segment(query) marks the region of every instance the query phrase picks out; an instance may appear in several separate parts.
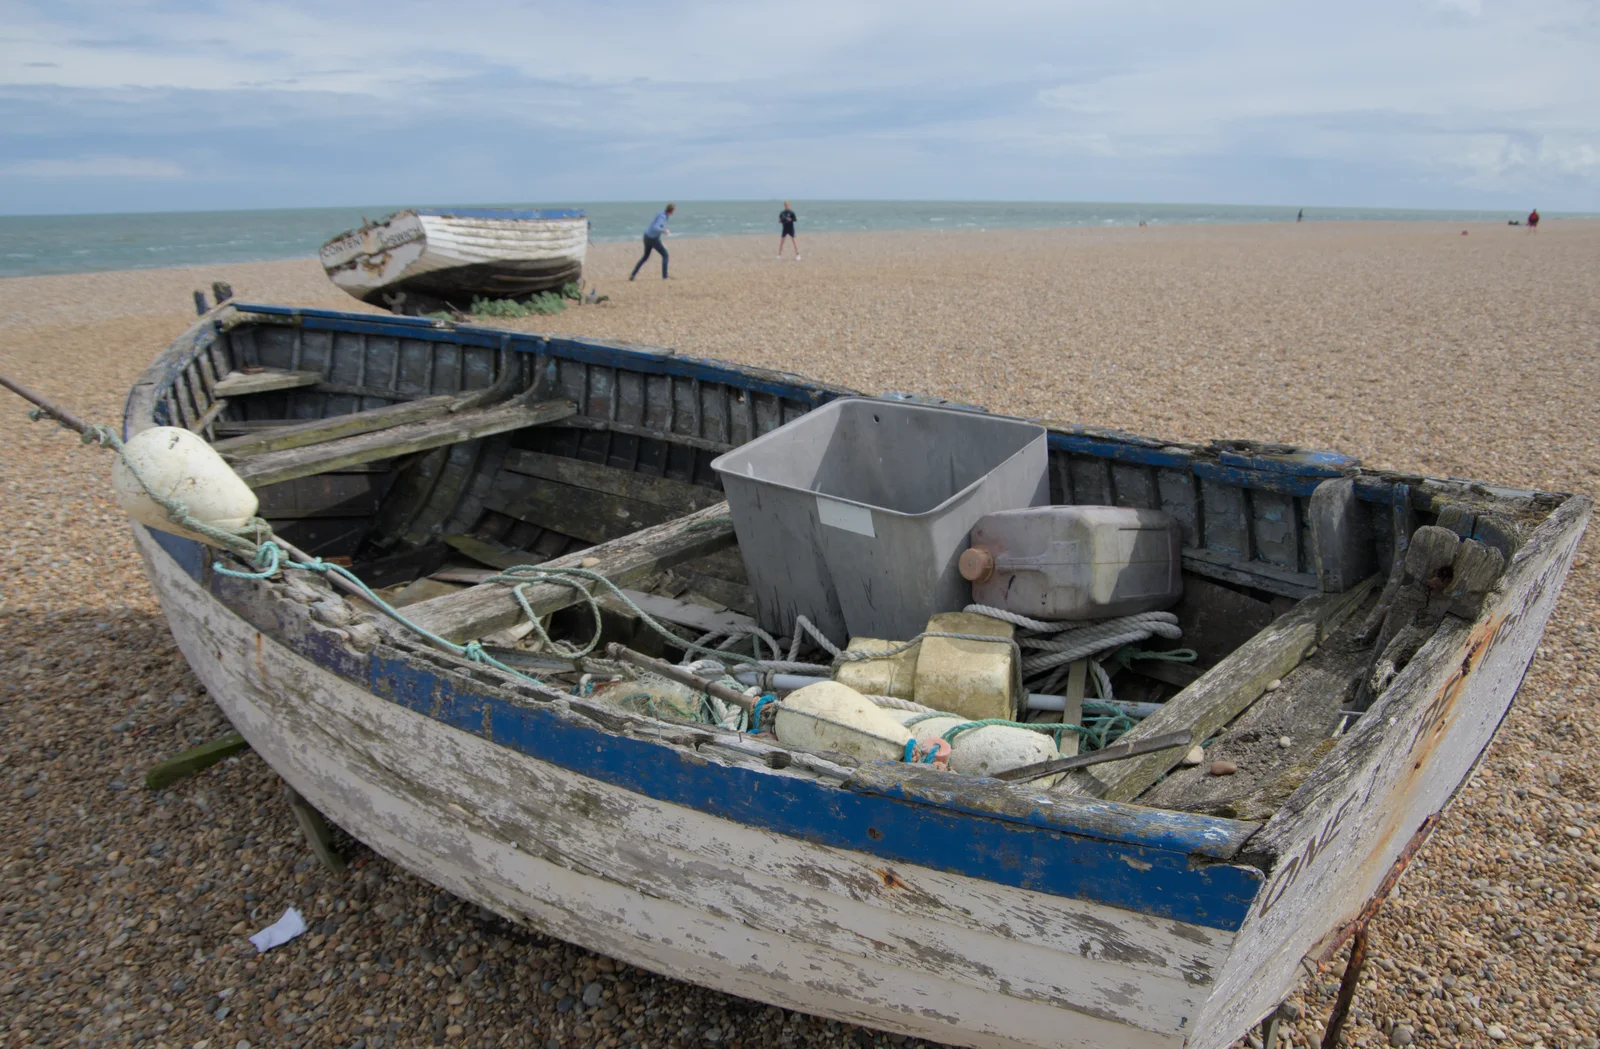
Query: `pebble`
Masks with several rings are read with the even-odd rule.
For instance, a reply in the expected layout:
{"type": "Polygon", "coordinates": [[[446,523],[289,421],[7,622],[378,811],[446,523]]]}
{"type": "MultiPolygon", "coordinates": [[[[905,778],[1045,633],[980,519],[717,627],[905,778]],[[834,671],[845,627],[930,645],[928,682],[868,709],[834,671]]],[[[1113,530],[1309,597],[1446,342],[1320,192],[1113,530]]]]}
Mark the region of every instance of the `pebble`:
{"type": "Polygon", "coordinates": [[[1281,688],[1283,683],[1281,679],[1273,679],[1266,685],[1265,690],[1267,692],[1273,692],[1281,688]]]}
{"type": "MultiPolygon", "coordinates": [[[[350,842],[351,872],[335,879],[309,860],[274,773],[249,752],[156,795],[141,788],[147,765],[226,732],[227,725],[177,652],[104,484],[107,459],[58,429],[29,423],[12,403],[1,415],[0,613],[0,836],[15,884],[0,885],[8,944],[0,987],[11,1038],[19,1044],[241,1049],[256,1046],[426,1047],[461,1026],[453,1045],[694,1046],[713,1027],[723,1044],[804,1049],[883,1043],[860,1029],[770,1009],[622,966],[634,989],[613,1019],[574,1009],[599,957],[489,918],[350,842]],[[243,938],[295,904],[315,932],[259,958],[243,938]],[[464,982],[456,962],[470,945],[481,963],[464,982]],[[218,1024],[216,991],[232,986],[228,1017],[218,1024]]],[[[674,246],[675,282],[625,283],[637,246],[596,244],[585,265],[591,280],[619,280],[611,306],[567,311],[561,329],[800,372],[866,390],[914,389],[1025,416],[1061,415],[1063,354],[1070,356],[1075,419],[1181,441],[1240,434],[1342,451],[1383,469],[1469,477],[1536,490],[1594,492],[1600,472],[1600,402],[1580,375],[1600,341],[1591,289],[1600,285],[1600,227],[1574,219],[1519,239],[1452,237],[1442,255],[1436,223],[1281,226],[817,237],[802,266],[772,266],[764,240],[746,264],[742,239],[685,239],[674,246]],[[1476,425],[1430,428],[1426,440],[1392,420],[1437,418],[1443,404],[1476,425]],[[701,295],[711,279],[737,294],[701,295]],[[1383,347],[1381,378],[1365,365],[1383,347]]],[[[1600,921],[1600,731],[1586,715],[1600,686],[1600,524],[1590,526],[1523,686],[1492,746],[1372,924],[1373,949],[1399,963],[1403,981],[1375,966],[1357,993],[1345,1043],[1380,1047],[1401,1023],[1423,1044],[1476,1046],[1540,1036],[1548,1047],[1593,1049],[1600,921]],[[1413,994],[1415,968],[1462,981],[1447,1000],[1413,994]],[[1479,1021],[1457,1036],[1426,1032],[1463,1019],[1479,1021]]],[[[218,274],[252,299],[361,310],[309,260],[190,269],[0,280],[5,371],[102,422],[115,422],[132,379],[194,318],[188,292],[218,274]]],[[[1331,1002],[1326,974],[1299,987],[1295,1045],[1316,1045],[1331,1002]]]]}
{"type": "Polygon", "coordinates": [[[1395,1047],[1410,1046],[1415,1041],[1415,1034],[1411,1027],[1403,1024],[1396,1026],[1389,1036],[1389,1045],[1395,1047]]]}
{"type": "Polygon", "coordinates": [[[601,983],[595,981],[585,985],[582,992],[582,1000],[584,1005],[591,1008],[597,1006],[601,1001],[604,989],[601,983]]]}
{"type": "Polygon", "coordinates": [[[1193,745],[1186,753],[1181,763],[1186,766],[1197,766],[1203,763],[1205,758],[1204,748],[1199,745],[1193,745]]]}
{"type": "Polygon", "coordinates": [[[1235,774],[1238,770],[1238,766],[1235,762],[1224,760],[1217,760],[1212,763],[1209,770],[1212,776],[1227,776],[1235,774]]]}
{"type": "Polygon", "coordinates": [[[1290,749],[1293,745],[1293,738],[1286,736],[1278,737],[1277,746],[1281,749],[1290,749]]]}

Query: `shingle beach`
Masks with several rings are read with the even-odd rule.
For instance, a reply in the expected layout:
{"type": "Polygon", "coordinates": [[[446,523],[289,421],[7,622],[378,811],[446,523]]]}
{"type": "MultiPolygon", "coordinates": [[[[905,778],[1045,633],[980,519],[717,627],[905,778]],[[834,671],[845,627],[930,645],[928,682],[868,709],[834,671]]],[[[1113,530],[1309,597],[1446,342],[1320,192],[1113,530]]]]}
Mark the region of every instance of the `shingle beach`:
{"type": "MultiPolygon", "coordinates": [[[[5,1046],[138,1045],[171,1049],[434,1046],[861,1046],[917,1043],[703,990],[531,933],[443,893],[348,839],[349,873],[330,875],[310,856],[273,772],[250,751],[159,793],[142,787],[149,765],[228,730],[175,647],[109,488],[110,457],[49,423],[29,423],[23,402],[0,390],[0,1030],[5,1046]],[[309,934],[260,956],[246,939],[295,905],[307,917],[309,934]]],[[[1011,413],[1185,440],[1248,438],[1339,450],[1370,465],[1554,491],[1600,494],[1600,221],[1567,220],[1529,230],[1484,224],[1332,223],[810,236],[801,228],[802,262],[774,260],[774,236],[668,240],[673,280],[662,282],[654,262],[628,283],[638,244],[602,244],[590,250],[587,281],[610,301],[509,325],[633,341],[790,371],[872,392],[914,390],[1011,413]]],[[[1381,912],[1346,1045],[1501,1045],[1595,1049],[1600,1011],[1600,529],[1590,528],[1524,685],[1485,760],[1381,912]]],[[[242,300],[357,310],[311,260],[0,280],[0,369],[96,422],[116,424],[133,377],[195,318],[190,291],[227,279],[242,300]]],[[[1318,1044],[1339,975],[1336,965],[1309,975],[1294,1000],[1303,1018],[1285,1028],[1298,1044],[1318,1044]]]]}

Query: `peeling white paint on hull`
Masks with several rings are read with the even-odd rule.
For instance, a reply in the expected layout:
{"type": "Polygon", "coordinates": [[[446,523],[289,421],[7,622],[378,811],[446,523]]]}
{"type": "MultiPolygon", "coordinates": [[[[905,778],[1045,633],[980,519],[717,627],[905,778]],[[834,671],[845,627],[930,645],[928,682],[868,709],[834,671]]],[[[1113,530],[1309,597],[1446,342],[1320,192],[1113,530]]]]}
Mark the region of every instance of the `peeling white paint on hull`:
{"type": "Polygon", "coordinates": [[[403,867],[467,899],[547,933],[660,973],[780,1006],[954,1044],[988,1047],[1182,1046],[1234,936],[1229,933],[907,865],[895,865],[887,880],[882,859],[805,843],[640,795],[539,762],[372,695],[262,635],[194,583],[143,533],[139,542],[178,643],[212,696],[265,760],[333,821],[403,867]]]}

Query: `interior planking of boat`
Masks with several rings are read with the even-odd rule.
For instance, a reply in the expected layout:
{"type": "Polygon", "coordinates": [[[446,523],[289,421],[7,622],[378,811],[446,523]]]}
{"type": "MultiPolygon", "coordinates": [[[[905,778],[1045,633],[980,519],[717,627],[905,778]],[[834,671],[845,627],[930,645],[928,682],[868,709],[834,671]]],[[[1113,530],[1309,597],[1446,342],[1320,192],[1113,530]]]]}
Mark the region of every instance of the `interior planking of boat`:
{"type": "MultiPolygon", "coordinates": [[[[316,556],[341,560],[414,622],[456,642],[477,640],[539,681],[434,646],[306,571],[242,580],[215,570],[220,554],[190,539],[133,526],[146,566],[182,652],[230,721],[294,790],[356,839],[437,885],[524,925],[660,973],[791,1009],[954,1044],[974,1046],[1224,1046],[1272,1015],[1310,962],[1326,961],[1364,925],[1484,751],[1520,685],[1592,509],[1588,498],[1370,470],[1340,455],[1235,440],[1191,446],[1076,425],[1048,429],[1051,502],[1161,508],[1183,523],[1185,597],[1176,610],[1197,664],[1119,673],[1118,692],[1158,703],[1125,742],[1177,729],[1240,761],[1235,777],[1180,766],[1183,746],[1075,771],[1054,788],[805,750],[715,725],[663,720],[582,695],[523,646],[522,610],[486,566],[586,564],[695,637],[753,611],[712,458],[852,391],[790,375],[638,346],[408,318],[229,303],[214,309],[158,357],[129,393],[124,434],[176,425],[206,436],[254,489],[276,534],[316,556]]],[[[581,595],[548,583],[523,588],[531,607],[558,631],[581,595]]],[[[604,606],[607,637],[638,645],[635,609],[604,606]]]]}
{"type": "Polygon", "coordinates": [[[588,222],[584,211],[568,209],[417,208],[403,210],[333,237],[320,249],[319,258],[331,281],[357,299],[401,313],[417,315],[451,306],[468,308],[473,298],[514,298],[579,282],[588,244],[588,222]]]}

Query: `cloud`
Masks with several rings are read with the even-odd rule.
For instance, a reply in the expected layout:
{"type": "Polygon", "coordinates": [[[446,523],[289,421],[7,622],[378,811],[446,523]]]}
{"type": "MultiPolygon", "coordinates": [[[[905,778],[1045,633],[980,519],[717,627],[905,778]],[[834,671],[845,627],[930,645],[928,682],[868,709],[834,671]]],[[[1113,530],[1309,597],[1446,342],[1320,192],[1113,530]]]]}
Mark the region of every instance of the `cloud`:
{"type": "Polygon", "coordinates": [[[0,171],[0,199],[26,208],[291,205],[418,199],[442,201],[806,195],[1122,199],[1156,192],[1162,200],[1460,207],[1497,206],[1537,193],[1550,209],[1599,209],[1600,110],[1592,105],[1600,24],[1587,0],[1526,0],[1515,8],[1466,0],[1354,0],[1334,6],[1231,0],[1201,6],[1161,0],[1020,0],[977,8],[917,0],[815,0],[805,6],[753,0],[604,0],[576,9],[544,0],[518,4],[458,0],[447,19],[421,0],[259,3],[213,0],[136,5],[60,0],[15,7],[0,44],[0,156],[81,158],[75,161],[22,161],[0,171]],[[17,187],[30,166],[150,157],[126,172],[131,186],[115,199],[79,180],[17,187]]]}
{"type": "Polygon", "coordinates": [[[96,155],[71,158],[40,158],[14,162],[0,167],[0,174],[29,178],[106,179],[172,179],[184,177],[185,171],[181,166],[169,160],[156,158],[108,155],[96,155]]]}

